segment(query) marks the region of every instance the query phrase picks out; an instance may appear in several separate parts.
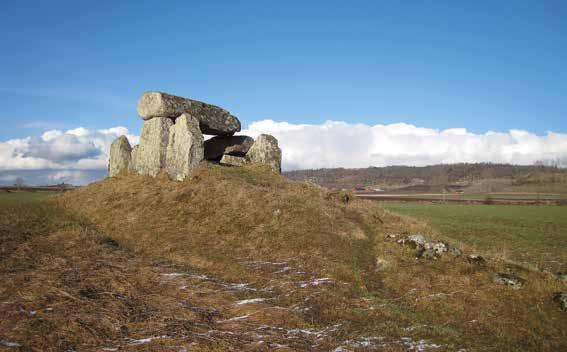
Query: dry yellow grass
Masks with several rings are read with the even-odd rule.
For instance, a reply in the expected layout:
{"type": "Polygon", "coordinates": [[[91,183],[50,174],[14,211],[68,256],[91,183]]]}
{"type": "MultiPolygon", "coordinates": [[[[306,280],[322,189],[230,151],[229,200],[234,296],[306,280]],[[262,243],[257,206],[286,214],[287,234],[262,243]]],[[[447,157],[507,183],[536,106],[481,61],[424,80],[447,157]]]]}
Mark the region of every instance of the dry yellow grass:
{"type": "MultiPolygon", "coordinates": [[[[142,306],[157,307],[152,319],[139,321],[135,327],[145,334],[169,336],[146,346],[169,346],[195,343],[195,348],[237,350],[329,350],[341,346],[355,350],[402,351],[421,346],[424,350],[453,351],[463,348],[469,351],[557,351],[567,348],[567,316],[551,299],[553,292],[567,289],[566,284],[539,273],[511,266],[502,261],[491,261],[485,266],[473,266],[464,259],[446,255],[438,260],[416,259],[412,249],[384,239],[386,233],[434,233],[427,225],[383,210],[375,203],[353,199],[349,193],[333,192],[308,184],[291,182],[265,169],[256,167],[232,168],[203,164],[189,181],[180,182],[130,175],[105,180],[66,194],[49,203],[66,212],[63,218],[81,228],[95,229],[128,250],[124,254],[133,264],[109,257],[106,261],[128,270],[132,281],[127,287],[144,297],[142,306]],[[188,315],[185,320],[198,322],[203,318],[209,325],[207,332],[179,324],[170,327],[163,321],[176,315],[181,301],[189,301],[193,306],[214,308],[221,315],[199,316],[188,315]],[[198,275],[174,277],[164,286],[153,278],[164,270],[164,266],[151,266],[152,261],[172,263],[176,271],[206,274],[209,279],[197,279],[198,275]],[[527,283],[519,291],[493,283],[495,272],[512,272],[526,279],[527,283]],[[262,336],[263,344],[253,340],[252,336],[262,336]],[[237,301],[256,299],[240,306],[237,301]]],[[[80,254],[64,254],[91,263],[107,255],[89,240],[95,234],[86,231],[74,242],[80,254]]],[[[121,270],[115,276],[111,270],[93,273],[92,280],[80,279],[94,286],[103,281],[95,278],[108,276],[107,281],[120,280],[121,270]]],[[[107,316],[121,309],[118,302],[101,303],[107,316]]],[[[65,243],[74,236],[71,231],[64,237],[52,237],[53,243],[65,243]]],[[[119,292],[121,285],[109,285],[104,292],[119,292]]],[[[78,288],[69,283],[68,292],[75,297],[78,288]]],[[[99,330],[87,333],[93,339],[101,339],[99,330]]],[[[124,336],[110,335],[111,341],[123,341],[124,336]]],[[[119,321],[115,317],[108,329],[115,328],[119,321]]],[[[52,273],[64,271],[64,266],[48,271],[52,273]]],[[[36,295],[40,288],[33,288],[28,296],[36,295]]],[[[33,251],[48,251],[48,245],[33,251]]],[[[13,286],[4,295],[17,290],[13,286]]]]}

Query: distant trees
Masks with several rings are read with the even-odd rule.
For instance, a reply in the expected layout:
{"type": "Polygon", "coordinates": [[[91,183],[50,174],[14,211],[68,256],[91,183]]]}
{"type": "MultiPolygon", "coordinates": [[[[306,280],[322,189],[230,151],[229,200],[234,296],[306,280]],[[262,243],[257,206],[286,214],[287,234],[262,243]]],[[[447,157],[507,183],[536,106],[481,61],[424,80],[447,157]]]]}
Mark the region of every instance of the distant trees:
{"type": "Polygon", "coordinates": [[[25,182],[23,178],[21,177],[17,177],[15,180],[14,186],[20,189],[25,186],[25,182]]]}
{"type": "Polygon", "coordinates": [[[535,161],[534,164],[536,166],[542,166],[560,168],[567,168],[567,157],[562,158],[558,157],[557,158],[553,158],[540,160],[535,161]]]}
{"type": "Polygon", "coordinates": [[[471,182],[485,179],[508,178],[514,180],[514,183],[523,183],[536,180],[536,174],[542,174],[545,180],[567,177],[567,171],[556,167],[557,164],[567,166],[567,159],[565,160],[555,160],[553,166],[535,165],[519,165],[484,163],[465,163],[425,166],[424,167],[402,166],[373,167],[357,169],[347,169],[343,168],[308,170],[297,170],[284,173],[286,177],[298,181],[311,180],[326,187],[337,188],[371,187],[377,185],[389,185],[393,186],[415,184],[414,180],[420,180],[420,184],[441,186],[458,184],[465,185],[471,182]]]}

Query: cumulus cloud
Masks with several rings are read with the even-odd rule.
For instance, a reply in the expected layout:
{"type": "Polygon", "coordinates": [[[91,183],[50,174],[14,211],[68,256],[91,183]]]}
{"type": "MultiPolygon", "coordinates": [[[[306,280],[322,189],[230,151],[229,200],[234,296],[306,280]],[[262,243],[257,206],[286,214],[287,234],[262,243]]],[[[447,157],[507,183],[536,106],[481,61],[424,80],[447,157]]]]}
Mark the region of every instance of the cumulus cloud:
{"type": "MultiPolygon", "coordinates": [[[[276,136],[283,151],[283,170],[314,168],[340,167],[344,168],[395,165],[412,165],[417,166],[446,163],[467,162],[486,162],[524,164],[532,164],[540,160],[563,160],[563,166],[567,166],[567,134],[549,132],[544,135],[537,135],[528,131],[516,130],[501,132],[472,133],[463,128],[455,128],[442,130],[420,127],[404,123],[381,125],[350,124],[345,122],[330,121],[320,124],[294,124],[269,120],[255,121],[240,133],[255,137],[263,132],[276,136]]],[[[23,177],[28,184],[40,184],[64,182],[79,184],[89,183],[106,175],[109,150],[111,142],[120,135],[126,135],[133,146],[139,142],[139,137],[130,133],[125,127],[114,127],[106,129],[92,130],[80,127],[70,130],[49,130],[40,135],[0,142],[0,183],[12,183],[18,177],[23,177]]]]}
{"type": "Polygon", "coordinates": [[[24,177],[29,184],[40,184],[64,182],[79,184],[83,184],[94,181],[98,178],[103,177],[106,172],[110,145],[115,138],[121,135],[126,135],[132,144],[137,144],[139,140],[138,136],[129,133],[128,129],[124,127],[116,127],[98,130],[90,130],[81,127],[65,131],[59,130],[49,130],[40,135],[0,142],[0,183],[9,183],[17,177],[24,177]]]}
{"type": "Polygon", "coordinates": [[[491,162],[498,163],[531,164],[539,160],[560,159],[565,160],[567,156],[567,134],[549,132],[545,135],[541,136],[523,130],[511,130],[507,132],[495,132],[491,131],[481,134],[472,133],[463,128],[455,128],[442,130],[420,127],[404,123],[381,125],[350,124],[345,122],[329,121],[322,124],[293,124],[268,120],[253,122],[242,134],[254,136],[263,133],[273,134],[280,142],[283,153],[283,167],[286,170],[312,168],[342,167],[350,168],[359,167],[397,165],[406,165],[419,166],[435,164],[465,162],[491,162]]]}

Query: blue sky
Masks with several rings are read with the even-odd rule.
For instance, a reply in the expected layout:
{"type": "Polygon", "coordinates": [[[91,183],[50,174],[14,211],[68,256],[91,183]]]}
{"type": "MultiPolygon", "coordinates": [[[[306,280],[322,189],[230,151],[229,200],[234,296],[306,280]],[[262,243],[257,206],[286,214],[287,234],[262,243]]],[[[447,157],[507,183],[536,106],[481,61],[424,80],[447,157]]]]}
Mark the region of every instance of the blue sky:
{"type": "MultiPolygon", "coordinates": [[[[0,142],[42,135],[47,129],[65,131],[81,127],[93,131],[124,125],[133,136],[139,133],[142,122],[136,115],[136,101],[144,90],[160,90],[209,102],[227,108],[253,131],[258,127],[252,123],[268,119],[281,123],[325,126],[325,120],[344,121],[347,127],[362,124],[367,126],[403,124],[438,131],[460,127],[480,136],[491,130],[507,133],[513,144],[521,143],[510,130],[523,130],[540,137],[550,132],[567,133],[567,1],[166,1],[20,1],[4,4],[0,16],[0,125],[0,142]]],[[[433,158],[432,162],[485,160],[480,157],[467,157],[469,146],[464,146],[450,158],[433,158]]],[[[29,154],[12,142],[10,146],[0,146],[10,158],[19,153],[24,157],[29,154]]],[[[555,145],[553,157],[563,156],[567,136],[555,145]]],[[[528,162],[517,157],[502,160],[528,162]]],[[[339,159],[325,166],[342,165],[339,159]]]]}
{"type": "Polygon", "coordinates": [[[136,132],[141,127],[134,108],[141,91],[158,89],[211,102],[228,108],[246,124],[264,118],[295,123],[321,123],[328,119],[369,124],[403,122],[439,129],[463,127],[475,132],[493,130],[524,129],[540,134],[550,130],[561,132],[567,131],[567,1],[296,1],[181,1],[177,2],[103,1],[17,1],[3,7],[0,24],[0,38],[3,53],[0,57],[0,121],[4,127],[0,132],[0,139],[23,137],[49,128],[101,128],[122,124],[136,132]]]}

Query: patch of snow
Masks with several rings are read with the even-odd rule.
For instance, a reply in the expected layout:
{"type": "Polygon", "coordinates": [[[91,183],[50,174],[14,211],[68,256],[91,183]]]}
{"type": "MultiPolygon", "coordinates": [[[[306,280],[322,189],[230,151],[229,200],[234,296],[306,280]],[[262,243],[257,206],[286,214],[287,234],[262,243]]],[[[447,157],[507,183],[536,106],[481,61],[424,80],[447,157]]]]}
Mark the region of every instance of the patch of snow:
{"type": "Polygon", "coordinates": [[[327,284],[332,284],[335,282],[330,278],[318,278],[313,280],[304,282],[300,282],[300,287],[303,288],[309,287],[312,286],[317,286],[327,284]]]}
{"type": "Polygon", "coordinates": [[[7,340],[2,339],[1,341],[0,339],[0,346],[11,347],[21,347],[21,346],[18,342],[7,340]]]}
{"type": "Polygon", "coordinates": [[[218,321],[218,323],[222,323],[234,321],[244,320],[250,317],[250,315],[242,315],[244,316],[239,316],[224,320],[220,321],[218,321]]]}
{"type": "Polygon", "coordinates": [[[237,284],[222,284],[222,286],[227,288],[231,290],[243,290],[256,291],[256,289],[248,286],[250,286],[250,284],[246,283],[239,283],[237,284]]]}
{"type": "Polygon", "coordinates": [[[292,267],[286,266],[281,269],[273,273],[276,274],[282,274],[290,272],[293,269],[291,268],[292,267]]]}
{"type": "Polygon", "coordinates": [[[385,339],[382,337],[362,337],[355,340],[349,340],[345,341],[345,346],[340,346],[336,348],[334,352],[339,352],[344,351],[342,352],[351,351],[347,348],[349,347],[357,349],[363,348],[366,349],[373,348],[382,347],[386,346],[381,342],[385,339]]]}
{"type": "Polygon", "coordinates": [[[193,279],[195,279],[205,281],[210,281],[213,279],[208,276],[204,274],[189,274],[188,276],[193,279]]]}
{"type": "Polygon", "coordinates": [[[433,343],[429,343],[425,340],[422,339],[417,341],[413,341],[411,338],[407,337],[402,337],[401,340],[401,344],[410,351],[415,351],[422,352],[426,351],[430,349],[438,349],[442,347],[443,346],[439,345],[433,343]]]}
{"type": "Polygon", "coordinates": [[[31,316],[35,316],[37,312],[38,311],[33,310],[29,311],[24,310],[26,309],[21,308],[17,311],[20,313],[27,315],[31,317],[31,316]]]}
{"type": "Polygon", "coordinates": [[[424,352],[441,348],[443,346],[436,344],[427,342],[426,340],[421,340],[415,341],[408,337],[404,337],[399,340],[395,341],[386,342],[384,337],[364,337],[354,340],[347,340],[344,345],[337,347],[333,352],[344,352],[351,351],[347,348],[360,349],[373,349],[390,347],[395,346],[401,346],[408,351],[424,352]]]}
{"type": "Polygon", "coordinates": [[[157,339],[167,338],[168,337],[164,335],[162,336],[151,337],[140,339],[132,339],[128,341],[128,345],[131,346],[135,346],[145,344],[157,339]]]}
{"type": "Polygon", "coordinates": [[[277,343],[269,343],[269,347],[280,349],[284,348],[284,349],[289,347],[289,346],[277,343]]]}
{"type": "Polygon", "coordinates": [[[284,266],[288,264],[288,261],[273,262],[265,261],[247,261],[249,262],[245,262],[245,265],[252,267],[272,266],[284,266]]]}
{"type": "Polygon", "coordinates": [[[243,305],[250,304],[261,303],[266,301],[269,299],[263,298],[255,298],[251,299],[247,299],[239,301],[238,301],[234,304],[239,305],[243,305]]]}
{"type": "Polygon", "coordinates": [[[176,272],[172,273],[163,273],[159,275],[170,278],[177,277],[187,276],[189,275],[185,273],[181,273],[176,272]]]}
{"type": "Polygon", "coordinates": [[[325,337],[329,337],[333,333],[337,331],[342,324],[338,324],[326,327],[320,330],[314,329],[291,329],[286,332],[291,337],[315,337],[316,339],[320,339],[325,337]]]}
{"type": "Polygon", "coordinates": [[[333,352],[350,352],[353,351],[345,348],[346,347],[341,346],[338,347],[333,350],[333,352]]]}
{"type": "Polygon", "coordinates": [[[414,326],[410,326],[402,329],[402,330],[410,332],[420,328],[427,327],[427,325],[412,325],[414,326]]]}

